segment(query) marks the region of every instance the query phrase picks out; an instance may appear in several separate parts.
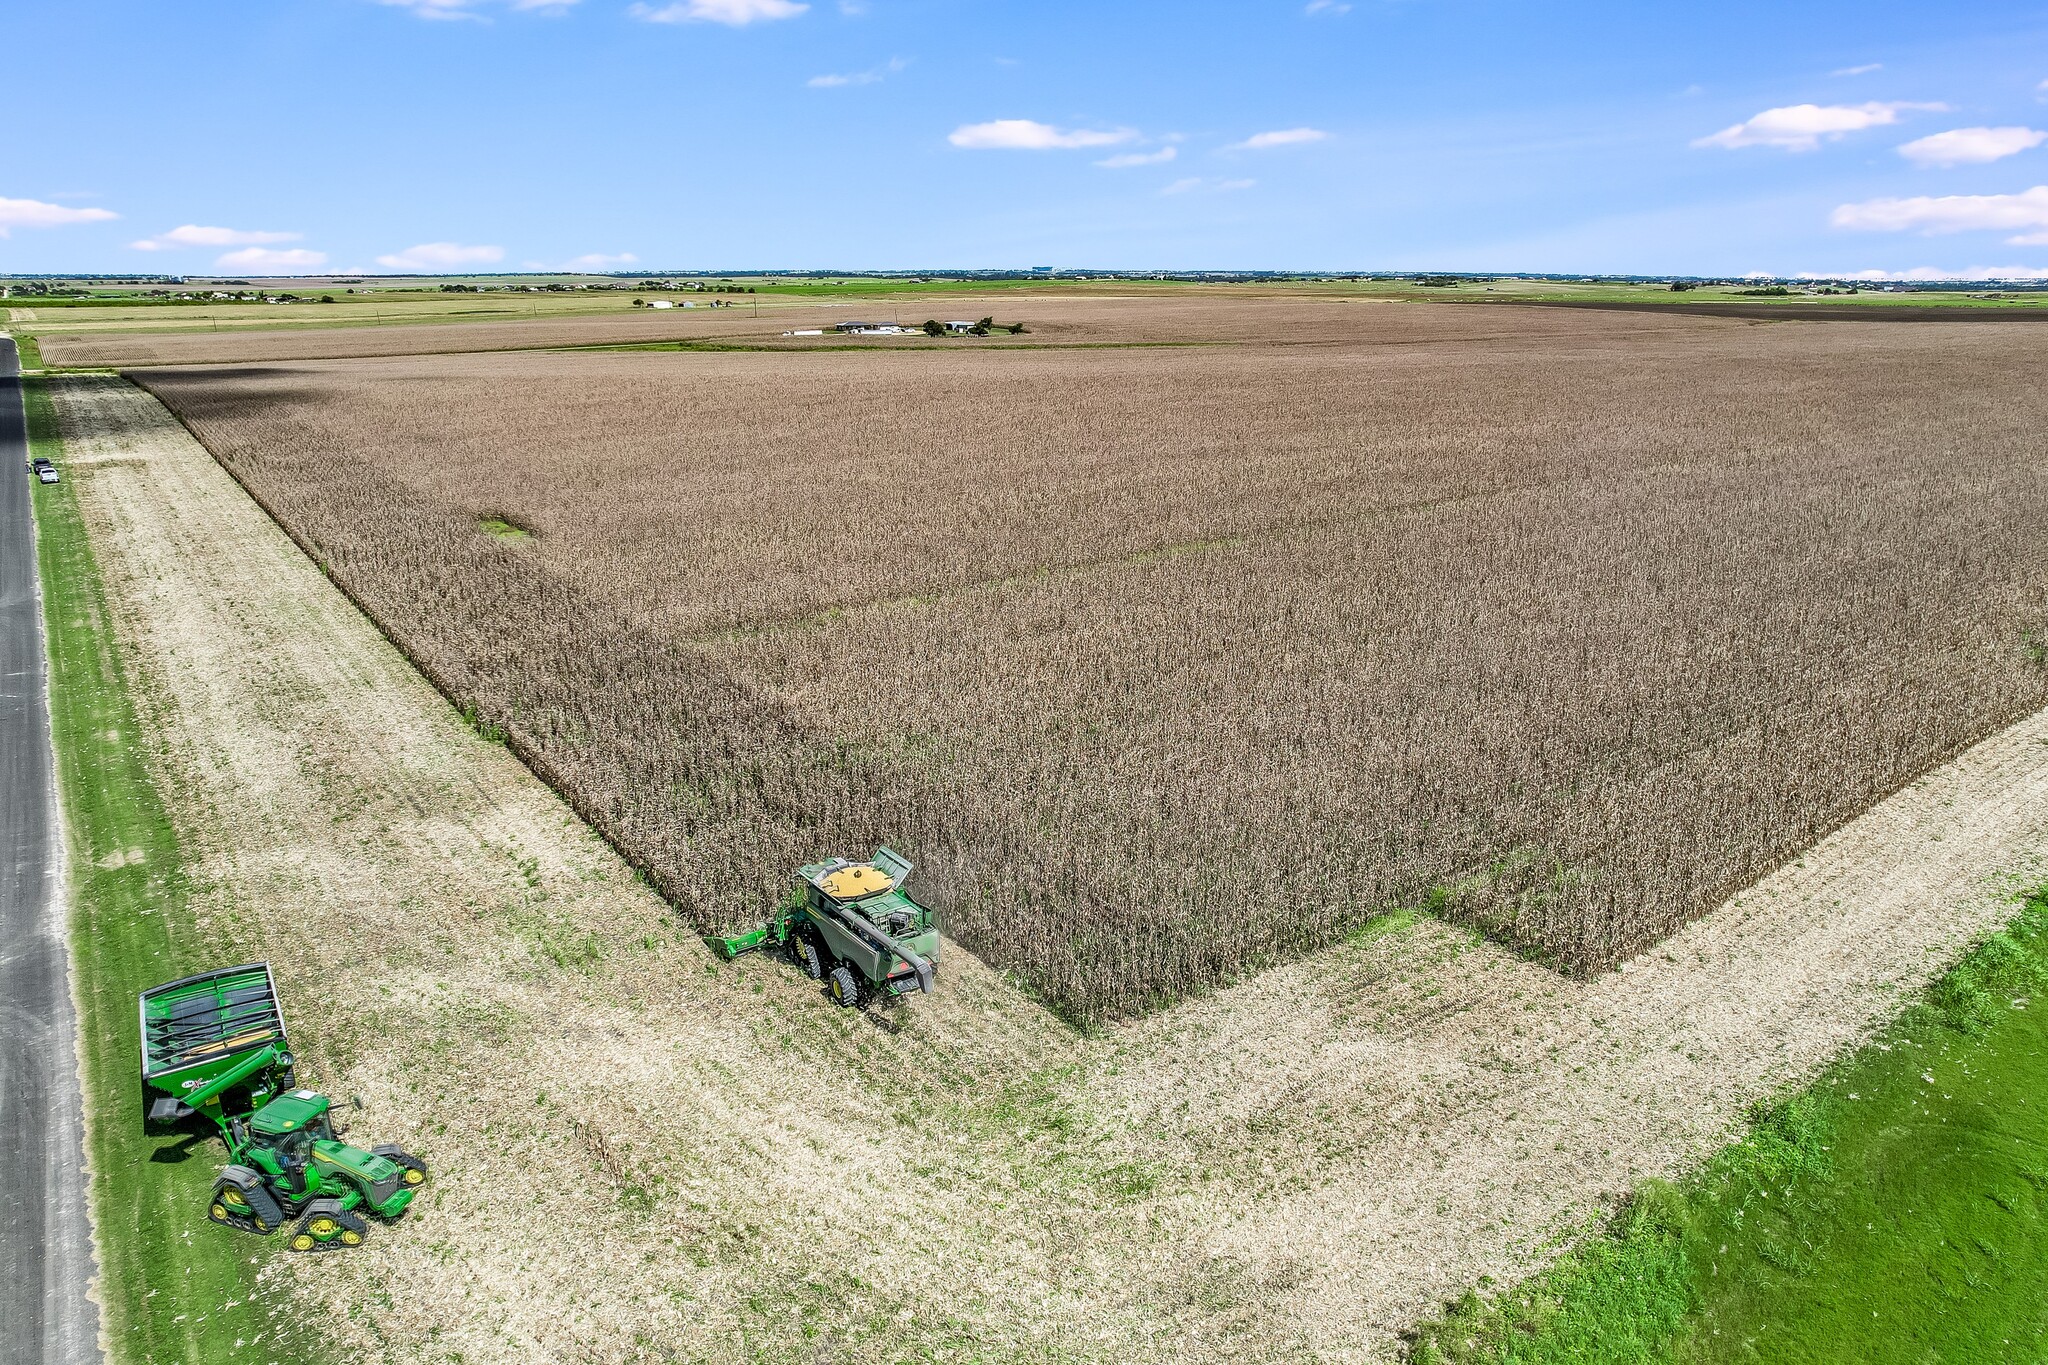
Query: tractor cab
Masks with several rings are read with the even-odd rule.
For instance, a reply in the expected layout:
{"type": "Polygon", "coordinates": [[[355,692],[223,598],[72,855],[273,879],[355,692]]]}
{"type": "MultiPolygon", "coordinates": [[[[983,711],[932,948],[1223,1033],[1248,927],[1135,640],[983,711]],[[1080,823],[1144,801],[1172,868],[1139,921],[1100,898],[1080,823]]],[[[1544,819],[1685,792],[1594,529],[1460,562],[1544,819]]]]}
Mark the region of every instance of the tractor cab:
{"type": "Polygon", "coordinates": [[[249,1119],[250,1136],[253,1142],[280,1150],[306,1151],[312,1141],[333,1141],[334,1137],[329,1112],[331,1101],[327,1096],[309,1090],[299,1089],[280,1095],[256,1111],[249,1119]]]}

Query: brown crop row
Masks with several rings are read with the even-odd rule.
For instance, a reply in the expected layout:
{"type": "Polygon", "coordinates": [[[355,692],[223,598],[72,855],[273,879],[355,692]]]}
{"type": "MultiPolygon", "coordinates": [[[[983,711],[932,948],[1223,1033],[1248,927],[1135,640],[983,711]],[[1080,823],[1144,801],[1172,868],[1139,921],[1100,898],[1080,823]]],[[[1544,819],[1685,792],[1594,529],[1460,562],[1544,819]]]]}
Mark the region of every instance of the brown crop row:
{"type": "Polygon", "coordinates": [[[2048,566],[2037,550],[2048,480],[2037,446],[2048,402],[2029,382],[2048,335],[2028,327],[1675,324],[1646,333],[1607,315],[1554,312],[1524,335],[1439,343],[1396,333],[1330,347],[981,354],[490,356],[141,376],[454,696],[490,719],[707,930],[756,914],[796,861],[888,840],[912,851],[957,937],[1082,1017],[1124,1014],[1326,942],[1390,905],[1429,902],[1575,971],[1628,956],[1964,744],[2048,701],[2029,635],[2048,626],[2048,566]],[[537,535],[505,542],[479,528],[482,515],[508,517],[537,535]]]}

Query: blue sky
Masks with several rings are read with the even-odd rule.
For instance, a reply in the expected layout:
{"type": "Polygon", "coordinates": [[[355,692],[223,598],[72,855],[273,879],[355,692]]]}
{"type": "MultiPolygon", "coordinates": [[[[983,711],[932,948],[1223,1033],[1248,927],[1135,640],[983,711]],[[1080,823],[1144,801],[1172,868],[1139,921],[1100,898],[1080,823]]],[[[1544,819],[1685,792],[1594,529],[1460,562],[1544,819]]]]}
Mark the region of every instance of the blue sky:
{"type": "Polygon", "coordinates": [[[18,0],[0,18],[13,118],[0,154],[0,271],[230,273],[558,268],[577,262],[619,269],[1097,267],[1559,271],[1716,274],[2048,272],[2048,5],[1823,0],[1545,4],[1481,0],[1293,0],[1117,4],[998,0],[234,0],[18,0]]]}

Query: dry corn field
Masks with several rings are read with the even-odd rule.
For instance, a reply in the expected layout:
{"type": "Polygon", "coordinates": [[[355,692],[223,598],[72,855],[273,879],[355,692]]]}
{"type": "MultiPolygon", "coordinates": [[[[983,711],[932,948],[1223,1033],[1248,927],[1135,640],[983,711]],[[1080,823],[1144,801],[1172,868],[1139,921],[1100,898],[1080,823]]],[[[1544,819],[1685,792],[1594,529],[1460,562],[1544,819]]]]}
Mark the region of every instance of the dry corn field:
{"type": "Polygon", "coordinates": [[[1319,345],[934,353],[499,355],[288,363],[138,374],[438,683],[547,777],[705,931],[756,917],[800,860],[888,841],[911,854],[952,935],[1077,1018],[1124,1016],[1329,943],[1389,907],[1424,903],[1576,973],[1632,956],[1919,773],[2048,701],[2037,642],[2048,620],[2041,369],[2048,334],[2028,324],[1769,324],[1538,310],[1282,304],[1256,314],[1248,335],[1281,336],[1288,308],[1319,345]],[[1318,311],[1348,307],[1349,335],[1318,311]]]}
{"type": "MultiPolygon", "coordinates": [[[[53,385],[69,481],[85,519],[154,776],[175,820],[195,942],[224,957],[270,958],[289,1001],[303,1076],[364,1102],[357,1132],[421,1151],[436,1171],[421,1204],[347,1257],[300,1257],[194,1221],[193,1256],[257,1256],[265,1310],[330,1342],[329,1357],[391,1365],[689,1362],[741,1365],[962,1361],[1028,1365],[1358,1365],[1404,1358],[1398,1334],[1483,1278],[1514,1283],[1645,1178],[1675,1178],[1729,1138],[1756,1099],[1802,1082],[2011,912],[2010,893],[2048,877],[2048,711],[2020,722],[1899,793],[1620,971],[1569,980],[1428,917],[1402,918],[1227,990],[1080,1036],[950,944],[940,991],[901,1011],[844,1013],[787,962],[754,956],[723,966],[671,932],[669,909],[500,746],[479,740],[156,403],[116,379],[83,376],[53,385]]],[[[275,1340],[261,1332],[230,1355],[272,1359],[275,1340]]]]}

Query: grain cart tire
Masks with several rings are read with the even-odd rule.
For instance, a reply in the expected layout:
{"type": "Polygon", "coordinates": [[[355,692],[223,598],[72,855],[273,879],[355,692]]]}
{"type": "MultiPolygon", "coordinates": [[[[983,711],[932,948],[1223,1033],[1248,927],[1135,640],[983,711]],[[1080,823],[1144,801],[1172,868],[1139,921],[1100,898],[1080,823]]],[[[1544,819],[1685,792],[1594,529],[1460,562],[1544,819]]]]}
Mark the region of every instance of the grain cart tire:
{"type": "Polygon", "coordinates": [[[794,951],[807,976],[813,980],[824,980],[828,974],[828,966],[823,947],[815,935],[807,932],[801,932],[793,938],[794,951]]]}
{"type": "Polygon", "coordinates": [[[423,1161],[398,1145],[384,1144],[371,1148],[373,1154],[388,1159],[401,1169],[400,1182],[403,1188],[417,1188],[427,1182],[428,1168],[423,1161]]]}
{"type": "Polygon", "coordinates": [[[224,1168],[215,1185],[209,1205],[209,1219],[218,1224],[259,1235],[266,1235],[284,1223],[284,1214],[258,1173],[246,1167],[231,1165],[224,1168]]]}
{"type": "Polygon", "coordinates": [[[833,1001],[844,1008],[857,1009],[863,1004],[864,992],[858,979],[848,966],[841,964],[833,968],[829,975],[829,988],[833,1001]]]}

